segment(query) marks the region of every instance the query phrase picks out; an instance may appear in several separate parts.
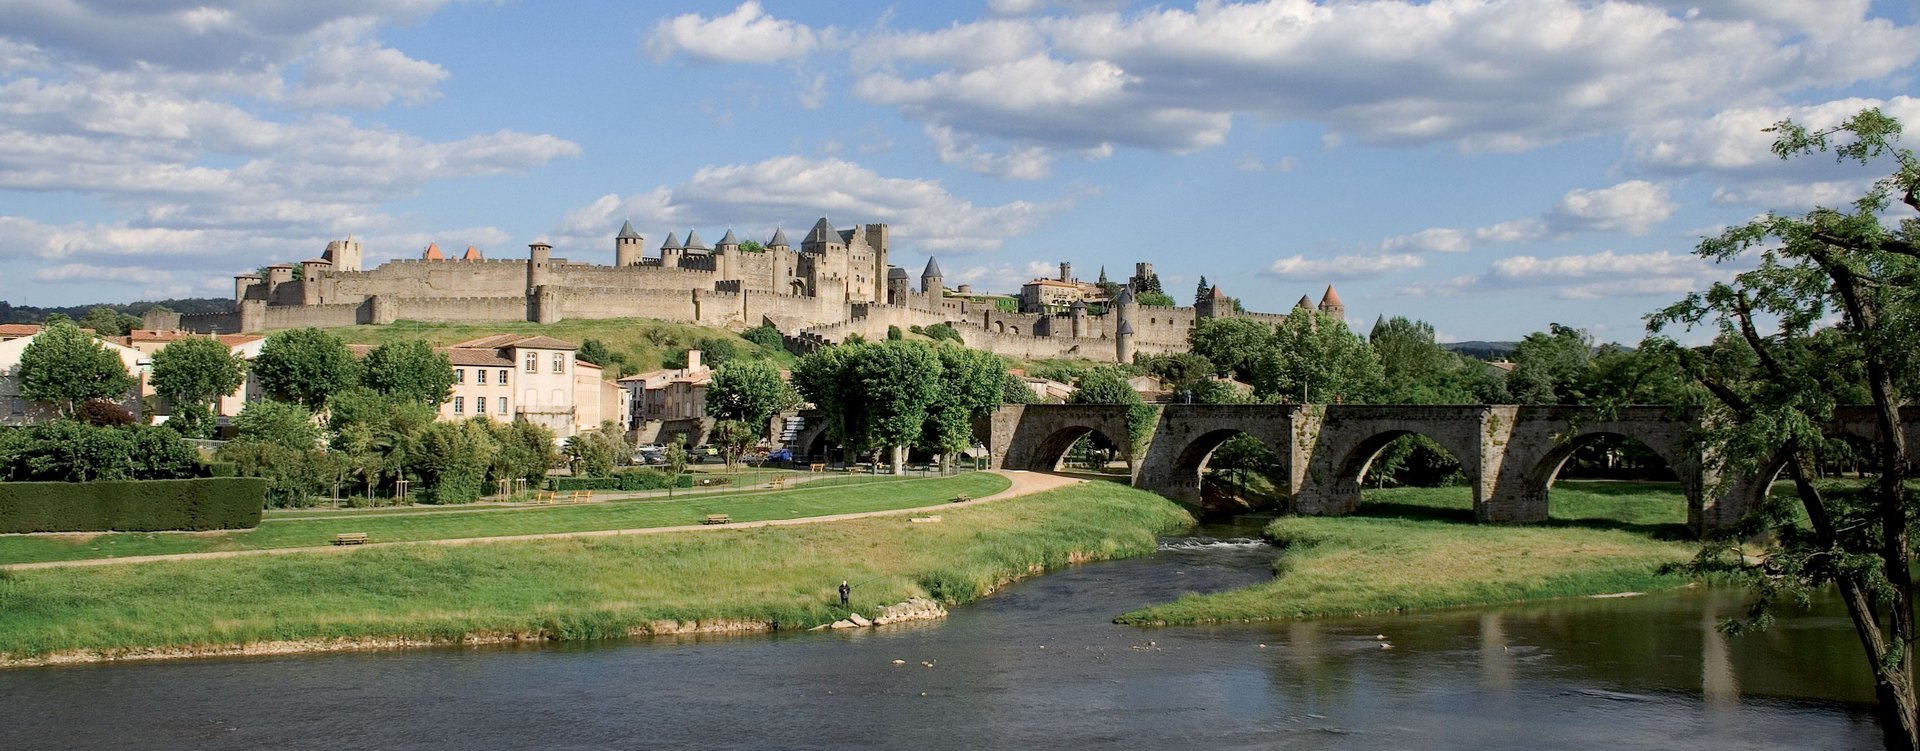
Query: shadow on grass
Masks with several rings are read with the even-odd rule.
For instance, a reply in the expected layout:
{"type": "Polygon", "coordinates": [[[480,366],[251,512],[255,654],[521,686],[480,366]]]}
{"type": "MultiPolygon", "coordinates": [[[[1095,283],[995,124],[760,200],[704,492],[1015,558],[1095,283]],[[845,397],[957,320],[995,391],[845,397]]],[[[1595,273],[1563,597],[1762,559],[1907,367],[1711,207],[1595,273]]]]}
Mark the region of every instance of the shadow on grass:
{"type": "MultiPolygon", "coordinates": [[[[1480,525],[1472,509],[1379,501],[1366,501],[1350,515],[1358,517],[1428,521],[1480,525]]],[[[1601,517],[1551,519],[1531,526],[1616,530],[1638,534],[1661,540],[1692,540],[1695,536],[1684,523],[1637,523],[1601,517]]]]}

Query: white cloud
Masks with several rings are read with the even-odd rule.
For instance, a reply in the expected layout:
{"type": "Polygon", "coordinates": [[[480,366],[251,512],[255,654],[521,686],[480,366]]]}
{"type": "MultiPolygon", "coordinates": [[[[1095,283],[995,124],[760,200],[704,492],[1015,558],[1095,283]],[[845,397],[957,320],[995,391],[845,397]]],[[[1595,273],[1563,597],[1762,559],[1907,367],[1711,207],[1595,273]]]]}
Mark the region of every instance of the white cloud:
{"type": "Polygon", "coordinates": [[[1463,252],[1470,249],[1471,243],[1466,232],[1453,228],[1431,228],[1410,234],[1393,237],[1382,242],[1381,249],[1387,251],[1406,250],[1432,252],[1463,252]]]}
{"type": "Polygon", "coordinates": [[[380,109],[396,101],[408,104],[420,104],[437,96],[436,88],[449,74],[444,68],[436,64],[414,59],[396,50],[375,45],[332,46],[319,51],[301,66],[300,85],[289,93],[288,101],[300,107],[380,109]]]}
{"type": "Polygon", "coordinates": [[[1565,195],[1548,217],[1548,223],[1553,229],[1563,232],[1590,231],[1619,231],[1634,235],[1645,235],[1652,227],[1670,217],[1675,207],[1665,186],[1641,180],[1635,180],[1596,190],[1573,189],[1565,195]]]}
{"type": "Polygon", "coordinates": [[[1255,172],[1290,173],[1299,167],[1299,159],[1293,156],[1286,156],[1272,162],[1266,162],[1257,155],[1248,154],[1235,164],[1235,169],[1245,172],[1255,172]]]}
{"type": "Polygon", "coordinates": [[[947,191],[937,180],[885,177],[861,165],[836,158],[813,159],[785,155],[753,164],[704,167],[682,184],[623,197],[609,194],[566,214],[555,235],[582,242],[598,242],[610,235],[624,217],[655,229],[642,231],[650,237],[692,226],[728,226],[760,229],[809,227],[822,213],[861,223],[888,223],[896,249],[911,248],[926,252],[959,252],[997,249],[1009,238],[1023,236],[1076,202],[1073,196],[1046,203],[1019,201],[980,207],[947,191]]]}
{"type": "Polygon", "coordinates": [[[768,63],[807,56],[822,43],[823,35],[804,24],[775,18],[765,12],[758,1],[748,0],[730,13],[709,18],[695,14],[684,14],[660,21],[645,41],[645,50],[655,61],[664,61],[678,55],[698,63],[768,63]]]}
{"type": "Polygon", "coordinates": [[[1524,288],[1545,288],[1561,299],[1587,300],[1655,296],[1675,297],[1704,287],[1733,273],[1730,267],[1713,265],[1695,256],[1664,251],[1623,255],[1607,250],[1599,253],[1545,258],[1528,255],[1512,256],[1495,261],[1484,274],[1457,276],[1445,280],[1414,283],[1400,289],[1400,294],[1416,297],[1440,297],[1524,288]]]}
{"type": "Polygon", "coordinates": [[[1420,255],[1404,254],[1346,255],[1321,259],[1308,259],[1302,254],[1276,260],[1259,275],[1279,279],[1342,280],[1380,277],[1400,271],[1423,267],[1426,261],[1420,255]]]}
{"type": "Polygon", "coordinates": [[[971,140],[956,135],[951,128],[929,125],[924,130],[934,145],[936,155],[942,163],[961,165],[976,172],[1006,179],[1025,180],[1039,180],[1049,176],[1053,159],[1044,149],[1037,147],[1018,147],[1004,154],[993,154],[984,150],[971,140]]]}
{"type": "Polygon", "coordinates": [[[1861,197],[1871,187],[1872,179],[1801,182],[1768,179],[1748,181],[1736,186],[1724,186],[1716,189],[1711,200],[1717,204],[1748,206],[1788,212],[1810,210],[1816,207],[1842,208],[1861,197]]]}

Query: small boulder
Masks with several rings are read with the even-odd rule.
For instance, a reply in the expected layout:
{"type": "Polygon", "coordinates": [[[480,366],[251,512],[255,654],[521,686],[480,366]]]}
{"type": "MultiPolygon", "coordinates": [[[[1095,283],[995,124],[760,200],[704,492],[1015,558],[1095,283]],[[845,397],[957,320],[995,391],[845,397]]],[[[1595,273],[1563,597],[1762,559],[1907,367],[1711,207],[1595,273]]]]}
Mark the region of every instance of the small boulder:
{"type": "Polygon", "coordinates": [[[849,620],[842,619],[831,624],[831,628],[836,629],[856,628],[857,626],[849,620]]]}
{"type": "Polygon", "coordinates": [[[860,627],[868,627],[874,624],[868,619],[857,613],[852,613],[846,620],[850,622],[855,626],[860,627]]]}

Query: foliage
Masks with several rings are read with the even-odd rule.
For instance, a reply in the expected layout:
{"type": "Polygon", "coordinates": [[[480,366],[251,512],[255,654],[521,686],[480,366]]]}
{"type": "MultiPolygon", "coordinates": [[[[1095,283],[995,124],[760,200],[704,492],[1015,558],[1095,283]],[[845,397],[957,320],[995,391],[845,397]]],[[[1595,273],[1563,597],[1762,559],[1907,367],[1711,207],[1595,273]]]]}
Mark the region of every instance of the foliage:
{"type": "Polygon", "coordinates": [[[766,248],[760,241],[749,239],[738,244],[738,251],[745,253],[758,253],[765,252],[766,248]]]}
{"type": "Polygon", "coordinates": [[[576,354],[576,359],[607,368],[614,362],[613,354],[601,340],[590,338],[582,342],[576,354]]]}
{"type": "MultiPolygon", "coordinates": [[[[220,397],[235,393],[245,381],[246,360],[213,337],[191,337],[170,343],[152,356],[152,369],[148,380],[155,392],[173,405],[175,413],[181,412],[183,407],[206,407],[220,397]]],[[[198,419],[198,414],[187,418],[190,425],[198,419]]]]}
{"type": "Polygon", "coordinates": [[[1377,324],[1368,337],[1368,344],[1382,365],[1382,387],[1377,400],[1389,404],[1478,404],[1506,402],[1504,385],[1486,364],[1446,350],[1437,344],[1432,324],[1397,316],[1377,324]]]}
{"type": "Polygon", "coordinates": [[[94,481],[81,483],[32,482],[0,484],[0,533],[246,529],[259,526],[267,483],[255,478],[200,478],[194,479],[94,481]]]}
{"type": "Polygon", "coordinates": [[[1214,378],[1216,370],[1212,362],[1203,355],[1190,352],[1177,352],[1160,355],[1135,355],[1136,363],[1163,382],[1168,390],[1175,392],[1190,392],[1201,384],[1214,378]]]}
{"type": "Polygon", "coordinates": [[[1751,268],[1650,316],[1652,334],[1670,325],[1712,327],[1719,335],[1708,347],[1690,351],[1667,342],[1657,347],[1663,355],[1674,355],[1715,399],[1705,438],[1709,449],[1738,470],[1768,472],[1783,461],[1799,507],[1767,502],[1740,532],[1773,531],[1773,542],[1758,558],[1748,557],[1733,538],[1708,546],[1697,563],[1703,569],[1734,572],[1751,583],[1758,596],[1746,626],[1764,626],[1775,602],[1804,602],[1812,588],[1833,585],[1839,590],[1874,675],[1880,722],[1888,748],[1920,748],[1920,697],[1916,697],[1912,522],[1916,511],[1908,485],[1911,459],[1900,413],[1920,382],[1920,215],[1920,160],[1896,143],[1902,124],[1871,108],[1830,129],[1812,130],[1787,120],[1775,125],[1774,153],[1783,159],[1832,151],[1841,162],[1893,168],[1847,208],[1820,207],[1799,216],[1770,213],[1701,241],[1695,253],[1704,259],[1751,268]],[[1837,491],[1815,481],[1822,458],[1847,451],[1822,430],[1836,407],[1864,395],[1875,430],[1872,483],[1856,491],[1837,491]],[[1895,199],[1906,207],[1896,229],[1888,228],[1895,199]]]}
{"type": "Polygon", "coordinates": [[[267,479],[266,503],[270,507],[304,507],[312,505],[315,499],[330,492],[334,480],[340,475],[340,469],[330,456],[315,447],[296,448],[262,440],[241,439],[232,441],[220,447],[216,453],[218,461],[232,464],[241,476],[267,479]]]}
{"type": "Polygon", "coordinates": [[[1592,337],[1583,330],[1553,323],[1547,332],[1530,333],[1516,345],[1513,357],[1514,366],[1507,379],[1508,392],[1521,404],[1578,404],[1586,402],[1590,386],[1590,370],[1594,347],[1592,337]]]}
{"type": "Polygon", "coordinates": [[[147,426],[101,427],[65,419],[0,433],[0,468],[8,481],[82,482],[100,480],[138,480],[187,478],[199,474],[198,453],[173,431],[147,426]]]}
{"type": "Polygon", "coordinates": [[[357,387],[338,393],[331,399],[327,424],[333,456],[341,463],[354,491],[369,496],[376,495],[389,479],[402,479],[416,449],[419,432],[436,419],[435,408],[413,399],[378,392],[366,387],[357,387]]]}
{"type": "Polygon", "coordinates": [[[889,325],[886,334],[886,339],[890,341],[899,341],[904,339],[904,332],[896,325],[889,325]]]}
{"type": "Polygon", "coordinates": [[[614,468],[626,454],[624,439],[598,430],[581,432],[566,439],[561,450],[573,475],[588,477],[603,477],[611,475],[614,468]]]}
{"type": "Polygon", "coordinates": [[[951,341],[958,344],[965,344],[961,334],[950,324],[943,322],[927,326],[920,332],[936,341],[951,341]]]}
{"type": "MultiPolygon", "coordinates": [[[[1117,366],[1104,366],[1093,369],[1079,379],[1067,400],[1069,404],[1103,404],[1128,405],[1128,455],[1130,464],[1140,448],[1150,436],[1157,410],[1145,404],[1140,396],[1128,383],[1129,372],[1117,366]]],[[[1120,439],[1116,436],[1108,436],[1115,441],[1120,439]]]]}
{"type": "Polygon", "coordinates": [[[689,455],[685,444],[686,438],[685,434],[679,434],[665,447],[663,460],[666,470],[671,474],[677,476],[684,473],[689,462],[689,455]]]}
{"type": "Polygon", "coordinates": [[[358,384],[360,368],[341,339],[318,329],[306,328],[278,332],[268,337],[255,361],[252,369],[255,378],[270,399],[297,404],[316,412],[324,408],[330,396],[358,384]]]}
{"type": "MultiPolygon", "coordinates": [[[[930,404],[939,397],[941,361],[932,349],[919,343],[901,341],[878,343],[850,343],[826,348],[804,358],[794,372],[793,385],[826,415],[828,439],[859,452],[876,454],[884,449],[903,447],[920,439],[930,404]]],[[[895,465],[901,459],[895,451],[895,465]]]]}
{"type": "Polygon", "coordinates": [[[1176,303],[1172,297],[1162,292],[1154,291],[1136,292],[1136,300],[1139,305],[1145,306],[1168,307],[1176,307],[1176,303]]]}
{"type": "Polygon", "coordinates": [[[1194,298],[1194,304],[1197,306],[1205,302],[1211,295],[1211,287],[1204,275],[1199,278],[1194,298]]]}
{"type": "Polygon", "coordinates": [[[716,421],[708,437],[709,444],[719,447],[724,461],[729,470],[737,469],[741,457],[755,445],[764,434],[764,423],[760,423],[758,428],[744,421],[735,419],[721,419],[716,421]]]}
{"type": "Polygon", "coordinates": [[[760,347],[773,352],[779,352],[784,351],[785,345],[784,337],[778,329],[771,325],[763,324],[747,329],[740,334],[742,338],[760,347]]]}
{"type": "MultiPolygon", "coordinates": [[[[1144,278],[1137,278],[1130,280],[1136,295],[1155,294],[1164,294],[1159,276],[1155,273],[1148,275],[1144,278]]],[[[1147,303],[1144,298],[1140,298],[1142,305],[1158,303],[1147,303]]],[[[1167,306],[1174,306],[1169,295],[1167,306]]]]}
{"type": "Polygon", "coordinates": [[[1382,367],[1373,350],[1347,327],[1341,317],[1296,307],[1274,330],[1273,345],[1256,360],[1253,383],[1256,395],[1269,399],[1299,398],[1303,401],[1367,403],[1381,388],[1382,367]]]}
{"type": "Polygon", "coordinates": [[[434,352],[428,343],[417,341],[380,344],[368,353],[363,368],[362,383],[374,391],[403,400],[437,407],[449,399],[456,378],[447,354],[434,352]]]}
{"type": "MultiPolygon", "coordinates": [[[[929,406],[918,445],[925,450],[951,455],[965,450],[974,443],[972,428],[974,420],[988,416],[1003,403],[1008,373],[1005,362],[995,355],[979,350],[941,347],[937,353],[939,362],[938,395],[929,406]]],[[[951,460],[943,466],[953,466],[951,460]]]]}
{"type": "Polygon", "coordinates": [[[97,426],[123,426],[133,424],[137,418],[127,408],[116,402],[98,399],[85,402],[78,408],[75,418],[84,423],[97,426]]]}
{"type": "Polygon", "coordinates": [[[1189,332],[1189,348],[1192,353],[1202,356],[1214,365],[1218,375],[1246,382],[1253,382],[1255,364],[1272,343],[1272,328],[1249,319],[1216,317],[1199,320],[1189,332]]]}
{"type": "Polygon", "coordinates": [[[238,440],[264,442],[292,449],[313,448],[321,437],[321,432],[308,411],[300,405],[268,399],[248,403],[233,421],[238,440]]]}
{"type": "Polygon", "coordinates": [[[43,328],[22,351],[17,371],[22,397],[55,405],[63,416],[72,416],[80,404],[93,399],[125,400],[137,382],[119,356],[69,321],[54,321],[43,328]]]}
{"type": "Polygon", "coordinates": [[[174,404],[171,414],[163,425],[168,429],[177,433],[184,438],[205,439],[213,436],[217,425],[217,418],[210,406],[196,403],[174,404]]]}
{"type": "Polygon", "coordinates": [[[1020,313],[1018,300],[1007,297],[997,297],[993,299],[996,311],[1004,313],[1020,313]]]}
{"type": "Polygon", "coordinates": [[[785,380],[777,368],[765,362],[740,360],[727,363],[715,370],[708,386],[705,404],[707,414],[725,423],[739,423],[728,427],[725,439],[714,441],[724,447],[726,462],[729,468],[737,466],[741,454],[761,438],[774,414],[797,407],[801,402],[799,395],[785,380]]]}
{"type": "Polygon", "coordinates": [[[495,448],[488,474],[489,482],[524,480],[531,485],[540,482],[559,461],[553,431],[543,426],[524,419],[510,422],[488,422],[495,448]]]}
{"type": "Polygon", "coordinates": [[[121,312],[111,307],[97,306],[76,322],[81,328],[93,330],[97,336],[112,337],[124,336],[141,325],[141,319],[121,312]]]}
{"type": "Polygon", "coordinates": [[[485,484],[496,448],[485,420],[470,420],[462,422],[433,422],[420,432],[418,449],[409,468],[419,476],[423,488],[419,496],[423,502],[439,504],[467,503],[477,499],[486,492],[485,484]]]}
{"type": "Polygon", "coordinates": [[[1001,401],[1005,404],[1029,404],[1038,402],[1041,398],[1033,390],[1026,381],[1008,371],[1003,378],[1001,401]]]}

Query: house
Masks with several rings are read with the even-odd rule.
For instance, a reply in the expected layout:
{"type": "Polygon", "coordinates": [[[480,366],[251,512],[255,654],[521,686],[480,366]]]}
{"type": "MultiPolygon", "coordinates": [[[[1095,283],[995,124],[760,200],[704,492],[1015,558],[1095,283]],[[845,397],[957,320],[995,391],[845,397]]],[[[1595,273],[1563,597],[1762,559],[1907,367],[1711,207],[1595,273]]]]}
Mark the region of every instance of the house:
{"type": "Polygon", "coordinates": [[[455,380],[449,400],[439,406],[440,419],[455,420],[479,416],[502,420],[523,419],[549,427],[560,441],[594,427],[607,418],[625,424],[624,405],[617,388],[603,382],[601,367],[576,359],[578,345],[550,337],[503,334],[458,343],[443,350],[454,370],[455,380]]]}
{"type": "Polygon", "coordinates": [[[705,402],[706,390],[712,379],[713,370],[703,364],[700,350],[689,350],[686,367],[645,372],[619,379],[618,384],[626,392],[629,409],[629,429],[638,432],[641,442],[657,442],[662,432],[693,433],[695,442],[705,431],[706,424],[705,402]]]}
{"type": "MultiPolygon", "coordinates": [[[[22,395],[19,368],[24,350],[40,335],[37,331],[30,334],[0,341],[0,405],[4,410],[0,415],[0,425],[19,426],[37,424],[57,417],[58,411],[54,405],[28,400],[22,395]]],[[[147,381],[151,366],[150,356],[141,351],[112,341],[100,340],[101,345],[119,358],[129,374],[136,377],[137,383],[118,403],[134,415],[141,414],[141,396],[150,390],[147,381]]]]}

